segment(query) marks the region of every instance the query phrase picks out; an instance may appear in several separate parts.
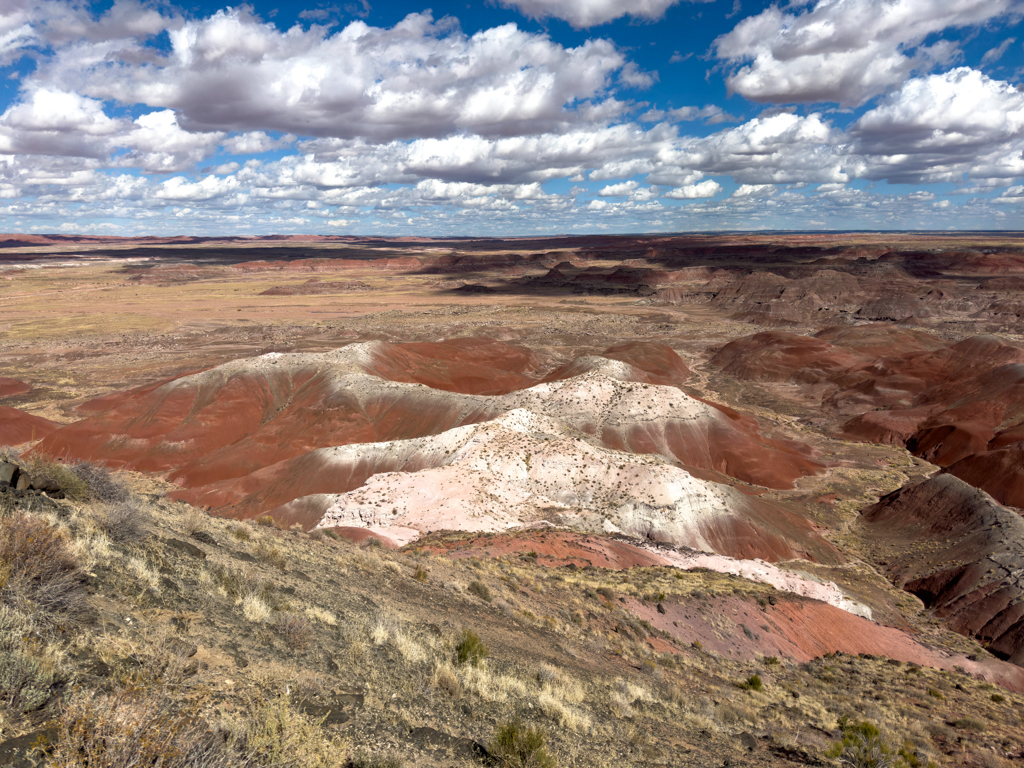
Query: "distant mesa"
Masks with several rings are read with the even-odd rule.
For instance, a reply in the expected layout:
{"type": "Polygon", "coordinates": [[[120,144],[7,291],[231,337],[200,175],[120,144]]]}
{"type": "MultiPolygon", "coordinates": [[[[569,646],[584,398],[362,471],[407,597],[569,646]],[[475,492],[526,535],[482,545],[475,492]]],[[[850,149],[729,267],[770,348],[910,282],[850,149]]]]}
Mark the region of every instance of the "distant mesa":
{"type": "Polygon", "coordinates": [[[459,293],[482,294],[494,294],[499,292],[497,289],[483,284],[467,283],[454,288],[453,291],[459,293]]]}

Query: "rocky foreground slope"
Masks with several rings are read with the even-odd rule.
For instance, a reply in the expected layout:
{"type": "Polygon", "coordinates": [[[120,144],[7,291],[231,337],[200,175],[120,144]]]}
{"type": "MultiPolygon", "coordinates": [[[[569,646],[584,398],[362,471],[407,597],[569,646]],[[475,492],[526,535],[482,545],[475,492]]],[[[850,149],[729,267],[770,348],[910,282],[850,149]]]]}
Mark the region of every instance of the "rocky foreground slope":
{"type": "Polygon", "coordinates": [[[646,553],[621,540],[559,532],[469,537],[434,533],[403,552],[260,524],[213,518],[156,494],[126,494],[124,484],[151,481],[35,463],[34,475],[55,474],[63,484],[63,501],[30,492],[0,491],[0,561],[14,568],[0,595],[0,650],[23,665],[0,676],[0,765],[82,765],[83,755],[161,757],[167,765],[279,767],[281,756],[313,767],[410,766],[466,768],[501,763],[497,731],[515,722],[544,734],[547,751],[560,766],[829,765],[852,721],[881,728],[878,738],[923,765],[993,765],[1024,757],[1020,733],[1024,673],[976,648],[970,659],[935,632],[925,643],[823,603],[734,576],[657,565],[672,549],[646,553]],[[585,563],[603,551],[621,558],[628,570],[585,563]],[[42,589],[61,602],[30,599],[42,589]],[[22,664],[44,659],[46,668],[22,664]]]}

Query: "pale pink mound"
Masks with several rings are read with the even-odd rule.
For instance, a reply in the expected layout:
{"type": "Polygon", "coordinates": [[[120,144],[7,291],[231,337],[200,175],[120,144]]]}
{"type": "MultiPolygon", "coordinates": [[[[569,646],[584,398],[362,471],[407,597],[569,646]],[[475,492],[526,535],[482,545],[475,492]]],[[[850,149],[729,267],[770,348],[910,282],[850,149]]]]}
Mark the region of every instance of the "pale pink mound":
{"type": "Polygon", "coordinates": [[[32,386],[24,382],[17,379],[6,377],[0,377],[0,398],[22,394],[31,390],[32,386]]]}
{"type": "Polygon", "coordinates": [[[41,417],[26,413],[18,409],[6,406],[0,406],[0,445],[18,445],[39,440],[54,432],[60,425],[41,417]]]}
{"type": "Polygon", "coordinates": [[[40,445],[39,452],[66,459],[96,460],[137,470],[164,472],[183,488],[181,499],[244,518],[308,495],[351,491],[376,473],[427,467],[414,458],[396,466],[387,457],[324,465],[309,453],[325,447],[417,438],[492,419],[514,408],[538,409],[600,439],[603,445],[636,453],[655,453],[700,473],[721,473],[769,487],[790,488],[794,479],[821,469],[802,444],[765,438],[754,420],[713,404],[707,406],[668,385],[682,382],[689,373],[680,357],[662,344],[633,344],[608,350],[542,384],[501,395],[471,393],[499,391],[540,378],[539,361],[530,350],[490,340],[463,339],[427,344],[358,343],[327,354],[265,355],[91,401],[79,408],[90,417],[59,429],[40,445]],[[567,375],[577,374],[619,384],[561,386],[567,375]]]}

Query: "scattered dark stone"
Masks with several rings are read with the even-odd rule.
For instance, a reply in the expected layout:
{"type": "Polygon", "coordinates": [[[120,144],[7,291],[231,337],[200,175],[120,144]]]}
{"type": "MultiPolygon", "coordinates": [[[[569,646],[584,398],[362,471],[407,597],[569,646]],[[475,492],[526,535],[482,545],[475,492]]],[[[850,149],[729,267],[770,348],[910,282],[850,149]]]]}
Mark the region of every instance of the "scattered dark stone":
{"type": "Polygon", "coordinates": [[[301,581],[310,582],[313,580],[308,575],[300,571],[291,571],[291,575],[299,579],[301,581]]]}
{"type": "Polygon", "coordinates": [[[0,463],[0,484],[4,484],[7,486],[12,486],[16,484],[16,476],[20,470],[19,465],[5,461],[0,463]]]}
{"type": "Polygon", "coordinates": [[[351,721],[352,714],[343,711],[343,703],[333,700],[325,704],[304,700],[300,700],[297,704],[297,708],[304,714],[308,715],[325,725],[339,725],[351,721]]]}
{"type": "Polygon", "coordinates": [[[202,549],[188,542],[176,539],[168,538],[163,540],[166,545],[171,548],[200,559],[205,559],[207,555],[202,549]]]}
{"type": "Polygon", "coordinates": [[[173,638],[167,642],[168,649],[177,656],[188,658],[195,656],[198,651],[198,646],[194,643],[188,642],[177,638],[173,638]]]}
{"type": "Polygon", "coordinates": [[[572,572],[576,571],[581,570],[579,566],[574,563],[570,563],[562,567],[572,572]]]}
{"type": "Polygon", "coordinates": [[[54,743],[58,736],[58,730],[56,726],[49,726],[21,736],[0,742],[0,765],[4,768],[35,768],[44,764],[43,756],[40,751],[39,747],[54,743]]]}
{"type": "Polygon", "coordinates": [[[103,661],[100,657],[90,650],[86,649],[81,651],[76,654],[72,654],[72,658],[79,663],[81,671],[89,675],[102,678],[109,677],[113,671],[111,667],[103,661]]]}
{"type": "Polygon", "coordinates": [[[664,606],[661,602],[658,602],[656,607],[659,614],[666,614],[666,610],[664,606]]]}
{"type": "Polygon", "coordinates": [[[463,714],[470,718],[473,714],[473,710],[471,706],[467,703],[463,703],[460,708],[463,714]]]}
{"type": "Polygon", "coordinates": [[[217,541],[209,532],[199,530],[201,531],[196,531],[191,534],[192,538],[205,544],[212,546],[217,546],[217,541]]]}
{"type": "Polygon", "coordinates": [[[245,668],[250,665],[248,659],[242,654],[240,649],[236,643],[228,643],[221,646],[222,650],[232,659],[239,668],[245,668]]]}
{"type": "Polygon", "coordinates": [[[450,750],[455,756],[470,759],[487,759],[489,755],[485,747],[477,742],[467,738],[454,737],[449,734],[427,727],[419,727],[412,730],[409,735],[410,741],[419,748],[432,750],[441,749],[450,750]]]}
{"type": "Polygon", "coordinates": [[[741,746],[749,751],[753,751],[757,746],[757,740],[755,736],[748,732],[743,732],[738,737],[741,746]]]}
{"type": "Polygon", "coordinates": [[[247,562],[252,563],[256,562],[256,558],[249,554],[245,552],[239,551],[234,551],[230,553],[232,557],[243,562],[247,562]]]}
{"type": "Polygon", "coordinates": [[[180,591],[178,586],[173,580],[166,576],[162,576],[160,581],[161,583],[161,587],[172,592],[178,592],[180,591]]]}
{"type": "Polygon", "coordinates": [[[773,606],[777,605],[778,600],[776,596],[775,595],[771,595],[766,599],[768,599],[768,603],[773,606]]]}

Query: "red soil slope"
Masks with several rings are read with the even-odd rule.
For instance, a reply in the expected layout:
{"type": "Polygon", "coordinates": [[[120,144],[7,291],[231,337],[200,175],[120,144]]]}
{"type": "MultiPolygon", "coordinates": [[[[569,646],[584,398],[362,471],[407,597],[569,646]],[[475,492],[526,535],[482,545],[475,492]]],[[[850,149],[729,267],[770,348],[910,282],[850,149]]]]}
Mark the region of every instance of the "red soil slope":
{"type": "Polygon", "coordinates": [[[31,390],[32,386],[24,382],[17,379],[6,377],[0,377],[0,398],[22,394],[31,390]]]}
{"type": "Polygon", "coordinates": [[[0,406],[0,445],[17,445],[38,440],[47,436],[54,432],[60,425],[44,418],[32,415],[18,409],[6,406],[0,406]]]}

